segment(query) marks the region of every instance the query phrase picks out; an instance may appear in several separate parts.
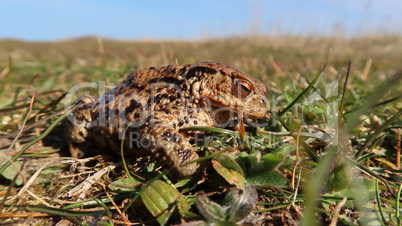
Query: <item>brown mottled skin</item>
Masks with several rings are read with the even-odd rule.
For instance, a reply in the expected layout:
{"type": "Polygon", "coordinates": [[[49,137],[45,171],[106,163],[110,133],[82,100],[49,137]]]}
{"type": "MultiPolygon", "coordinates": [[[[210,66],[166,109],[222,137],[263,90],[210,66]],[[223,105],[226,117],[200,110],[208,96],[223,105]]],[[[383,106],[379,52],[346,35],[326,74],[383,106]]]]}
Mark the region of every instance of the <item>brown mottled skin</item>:
{"type": "MultiPolygon", "coordinates": [[[[218,63],[201,63],[196,65],[173,66],[171,65],[159,68],[152,68],[132,71],[121,85],[104,94],[98,99],[88,96],[81,97],[76,103],[84,103],[72,113],[74,120],[68,120],[67,127],[67,134],[71,147],[94,146],[104,150],[111,150],[120,154],[121,135],[129,123],[131,124],[127,131],[124,143],[124,154],[140,156],[152,155],[165,166],[172,169],[177,177],[187,177],[193,175],[199,167],[198,163],[185,164],[191,161],[197,159],[198,155],[194,150],[189,141],[195,133],[180,133],[179,129],[194,126],[220,126],[234,116],[245,115],[251,118],[261,118],[265,116],[268,110],[268,102],[265,96],[266,89],[263,83],[231,67],[218,63]]],[[[72,155],[78,157],[81,153],[72,151],[72,155]]]]}

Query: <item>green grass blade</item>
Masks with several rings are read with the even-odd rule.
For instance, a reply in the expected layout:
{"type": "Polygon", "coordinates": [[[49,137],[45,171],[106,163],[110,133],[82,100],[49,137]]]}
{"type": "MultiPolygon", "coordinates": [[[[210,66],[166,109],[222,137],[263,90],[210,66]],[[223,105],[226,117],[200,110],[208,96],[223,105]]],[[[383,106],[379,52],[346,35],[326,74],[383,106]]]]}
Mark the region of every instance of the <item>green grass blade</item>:
{"type": "Polygon", "coordinates": [[[337,150],[337,146],[330,146],[326,152],[326,154],[320,161],[316,171],[315,175],[310,178],[306,187],[307,195],[306,207],[303,212],[304,216],[302,220],[302,225],[316,225],[315,215],[317,202],[318,202],[318,195],[322,186],[322,181],[325,181],[325,178],[328,173],[329,168],[332,162],[337,150]]]}
{"type": "Polygon", "coordinates": [[[398,187],[396,185],[392,183],[388,183],[386,180],[376,173],[365,166],[360,164],[357,162],[341,154],[336,154],[339,156],[340,156],[346,160],[350,163],[356,166],[367,173],[376,178],[382,181],[387,187],[392,194],[394,194],[394,192],[391,188],[391,187],[396,188],[398,187]]]}
{"type": "Polygon", "coordinates": [[[355,158],[359,158],[363,151],[365,151],[368,147],[378,135],[390,125],[391,125],[391,123],[398,119],[402,114],[402,111],[399,111],[388,120],[370,136],[360,150],[355,154],[355,158]]]}
{"type": "Polygon", "coordinates": [[[196,131],[213,132],[222,134],[226,134],[232,136],[239,136],[239,133],[235,131],[219,128],[204,126],[194,126],[185,128],[179,130],[180,132],[191,131],[196,131]]]}
{"type": "Polygon", "coordinates": [[[278,113],[279,116],[281,116],[291,109],[311,88],[312,90],[312,88],[318,80],[318,79],[320,76],[322,71],[325,67],[325,64],[323,68],[320,67],[314,79],[313,80],[306,89],[303,90],[285,109],[278,113]]]}
{"type": "MultiPolygon", "coordinates": [[[[29,109],[24,120],[23,121],[22,126],[21,124],[21,129],[19,131],[17,135],[14,139],[12,143],[10,145],[6,153],[8,154],[6,155],[8,155],[15,144],[20,136],[29,117],[32,111],[32,109],[34,101],[35,96],[32,96],[32,98],[30,104],[28,105],[29,107],[29,109]]],[[[1,163],[3,162],[1,161],[0,161],[1,163]]]]}
{"type": "Polygon", "coordinates": [[[6,204],[5,207],[10,208],[16,208],[20,210],[31,211],[41,212],[51,214],[62,216],[70,216],[74,217],[81,216],[88,216],[101,215],[105,214],[105,210],[93,211],[79,211],[63,209],[45,206],[33,205],[10,205],[6,204]]]}
{"type": "Polygon", "coordinates": [[[402,185],[400,185],[398,189],[395,201],[395,216],[397,220],[399,226],[402,222],[400,221],[402,220],[400,216],[400,201],[399,201],[401,197],[402,185]]]}
{"type": "Polygon", "coordinates": [[[347,119],[346,128],[346,130],[350,133],[360,122],[359,117],[365,113],[372,106],[390,90],[390,88],[396,85],[400,84],[400,81],[402,77],[402,71],[399,71],[375,89],[375,90],[372,94],[367,96],[365,100],[356,110],[351,113],[347,119]]]}
{"type": "MultiPolygon", "coordinates": [[[[317,155],[304,141],[305,140],[300,140],[300,145],[306,150],[310,157],[311,158],[315,161],[318,161],[320,159],[317,155]]],[[[274,117],[276,117],[281,123],[284,126],[286,130],[291,131],[291,129],[289,125],[287,125],[287,124],[280,116],[273,113],[274,117]]],[[[292,135],[296,141],[297,135],[296,133],[296,135],[292,135]]]]}
{"type": "Polygon", "coordinates": [[[2,165],[0,169],[0,174],[2,174],[5,169],[10,166],[11,162],[13,162],[22,155],[25,151],[26,150],[35,143],[47,136],[58,123],[59,123],[69,114],[75,109],[79,107],[81,105],[77,105],[72,108],[68,109],[65,113],[56,120],[45,130],[43,134],[33,140],[23,147],[17,154],[13,156],[11,160],[2,165]]]}
{"type": "Polygon", "coordinates": [[[381,221],[380,221],[382,225],[386,225],[386,221],[384,215],[384,211],[381,204],[381,201],[379,193],[379,188],[378,179],[376,179],[375,182],[375,189],[376,195],[377,207],[378,207],[381,218],[381,221]]]}
{"type": "Polygon", "coordinates": [[[351,61],[349,61],[348,67],[347,71],[344,85],[341,98],[341,105],[339,110],[338,123],[338,128],[340,128],[342,119],[343,118],[344,108],[344,99],[346,91],[348,79],[349,79],[350,73],[351,61]]]}

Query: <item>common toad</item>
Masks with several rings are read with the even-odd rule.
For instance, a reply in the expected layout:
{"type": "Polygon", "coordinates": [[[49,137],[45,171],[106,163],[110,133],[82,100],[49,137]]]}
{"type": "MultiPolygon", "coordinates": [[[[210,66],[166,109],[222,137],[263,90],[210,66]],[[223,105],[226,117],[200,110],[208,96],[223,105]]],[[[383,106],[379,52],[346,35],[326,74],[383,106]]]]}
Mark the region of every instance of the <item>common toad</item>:
{"type": "MultiPolygon", "coordinates": [[[[74,110],[67,121],[67,134],[70,145],[70,150],[85,147],[95,147],[120,153],[121,139],[126,127],[128,127],[124,143],[124,155],[142,156],[151,155],[166,167],[171,168],[177,177],[187,177],[193,175],[199,167],[198,163],[187,163],[199,158],[189,140],[193,138],[194,133],[184,132],[179,132],[180,129],[193,126],[223,127],[231,118],[240,115],[254,119],[264,117],[268,110],[268,102],[265,96],[266,88],[262,82],[226,65],[206,62],[194,65],[175,66],[171,65],[159,68],[151,68],[132,71],[122,83],[110,91],[105,93],[98,99],[88,96],[81,97],[76,103],[83,103],[80,107],[74,110]]],[[[72,152],[73,156],[80,157],[81,152],[72,152]]]]}

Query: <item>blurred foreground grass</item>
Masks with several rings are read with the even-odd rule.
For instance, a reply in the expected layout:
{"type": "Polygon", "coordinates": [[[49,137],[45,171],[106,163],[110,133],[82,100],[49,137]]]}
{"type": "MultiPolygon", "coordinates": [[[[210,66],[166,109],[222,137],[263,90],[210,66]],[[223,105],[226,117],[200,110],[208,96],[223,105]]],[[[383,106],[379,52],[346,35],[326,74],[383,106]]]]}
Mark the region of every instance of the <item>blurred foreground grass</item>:
{"type": "MultiPolygon", "coordinates": [[[[238,156],[227,154],[213,156],[215,173],[207,179],[219,182],[211,187],[209,180],[200,186],[194,181],[183,180],[172,186],[170,180],[117,181],[124,173],[111,172],[77,206],[73,200],[66,198],[65,193],[88,175],[100,169],[100,165],[68,171],[70,166],[82,167],[83,163],[63,158],[63,135],[62,126],[57,125],[50,139],[36,143],[22,153],[0,180],[0,222],[33,222],[32,218],[39,222],[50,218],[54,224],[66,216],[76,222],[93,222],[100,219],[111,224],[124,222],[173,223],[200,219],[219,224],[240,222],[232,217],[241,215],[233,206],[240,205],[237,191],[226,192],[231,180],[244,180],[258,188],[258,202],[256,206],[251,202],[242,205],[254,207],[254,213],[243,221],[250,224],[267,223],[297,224],[302,218],[307,225],[316,222],[328,224],[334,219],[343,224],[401,224],[399,209],[401,177],[400,157],[401,103],[401,81],[402,37],[387,36],[375,38],[359,38],[347,40],[311,37],[253,38],[232,38],[198,42],[172,41],[118,41],[98,39],[91,37],[47,43],[29,43],[12,40],[0,40],[0,134],[1,166],[11,162],[11,157],[46,130],[58,117],[48,117],[65,109],[63,95],[78,83],[104,81],[108,84],[117,84],[133,69],[164,66],[170,64],[191,64],[207,61],[224,63],[264,81],[267,86],[273,114],[272,119],[256,132],[247,128],[246,137],[233,133],[237,144],[246,141],[238,156]],[[150,207],[156,196],[166,200],[165,207],[158,211],[150,207]],[[203,191],[219,201],[226,194],[228,201],[221,205],[212,203],[199,191],[203,191]],[[117,211],[105,194],[105,185],[124,213],[117,211]],[[112,181],[126,184],[129,188],[110,186],[112,181]],[[167,197],[159,193],[152,193],[152,189],[170,191],[167,197]],[[33,95],[35,96],[31,111],[29,106],[33,95]],[[30,128],[18,134],[22,126],[30,128]],[[349,202],[340,204],[345,196],[349,202]],[[81,211],[80,206],[93,212],[81,211]],[[349,60],[352,66],[347,74],[349,60]],[[41,169],[49,161],[55,161],[41,169]],[[22,169],[20,178],[17,169],[22,169]],[[324,71],[317,72],[325,65],[324,71]],[[94,218],[84,218],[87,214],[94,218]]],[[[225,139],[215,146],[223,149],[234,145],[225,139]]],[[[242,191],[252,197],[255,191],[247,186],[242,191]]],[[[87,90],[97,96],[97,90],[87,90]]],[[[211,147],[199,147],[204,151],[211,147]]]]}

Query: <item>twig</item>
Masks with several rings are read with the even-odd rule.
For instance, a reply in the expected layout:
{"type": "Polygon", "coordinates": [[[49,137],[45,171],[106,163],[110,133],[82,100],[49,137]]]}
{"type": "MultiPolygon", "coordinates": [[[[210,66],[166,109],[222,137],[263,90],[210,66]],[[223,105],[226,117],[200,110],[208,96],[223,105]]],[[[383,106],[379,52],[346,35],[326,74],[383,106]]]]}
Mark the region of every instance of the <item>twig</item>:
{"type": "Polygon", "coordinates": [[[100,170],[94,174],[72,189],[63,195],[64,198],[69,197],[78,196],[76,201],[79,202],[84,200],[86,192],[87,192],[98,179],[106,173],[110,172],[111,170],[115,169],[115,167],[121,163],[117,162],[100,170]]]}
{"type": "Polygon", "coordinates": [[[345,196],[340,202],[336,205],[333,217],[329,225],[330,226],[336,226],[337,224],[337,220],[339,217],[339,213],[341,209],[344,205],[346,203],[347,199],[345,196]]]}
{"type": "Polygon", "coordinates": [[[125,223],[125,224],[129,224],[130,222],[126,217],[125,213],[121,211],[121,210],[114,201],[113,199],[108,192],[107,193],[106,187],[103,183],[102,185],[104,189],[105,193],[111,202],[112,204],[116,209],[118,211],[120,215],[123,219],[125,223]]]}
{"type": "Polygon", "coordinates": [[[6,83],[4,81],[7,75],[9,75],[9,73],[11,70],[12,60],[10,55],[8,59],[7,65],[2,71],[0,74],[0,93],[2,93],[4,89],[4,87],[6,83]]]}
{"type": "Polygon", "coordinates": [[[372,59],[368,59],[365,66],[363,73],[362,82],[365,82],[368,76],[369,71],[372,63],[372,59]]]}
{"type": "Polygon", "coordinates": [[[41,217],[48,217],[56,215],[54,214],[45,213],[37,212],[29,212],[27,213],[8,213],[10,214],[4,213],[0,214],[0,218],[24,218],[41,217]]]}
{"type": "Polygon", "coordinates": [[[400,169],[400,165],[401,151],[401,130],[402,129],[398,128],[397,146],[396,157],[396,168],[399,169],[400,169]]]}
{"type": "Polygon", "coordinates": [[[273,67],[276,73],[280,75],[282,74],[282,70],[281,69],[277,64],[274,59],[272,55],[269,56],[269,61],[270,63],[273,67]]]}
{"type": "MultiPolygon", "coordinates": [[[[5,155],[9,155],[11,150],[19,138],[21,134],[24,129],[24,127],[32,111],[34,101],[35,97],[36,96],[32,96],[29,106],[29,109],[27,114],[22,124],[20,129],[12,142],[9,147],[5,154],[5,155]]],[[[0,161],[1,164],[3,162],[1,161],[0,161]]]]}
{"type": "MultiPolygon", "coordinates": [[[[70,106],[69,108],[63,109],[57,112],[52,114],[45,118],[41,119],[41,120],[31,124],[30,125],[25,127],[22,131],[23,132],[24,132],[30,129],[35,127],[43,122],[44,122],[56,116],[61,115],[63,114],[74,106],[70,106]]],[[[7,138],[16,136],[19,132],[20,131],[16,131],[11,133],[10,133],[1,137],[0,136],[0,141],[7,138]]]]}
{"type": "Polygon", "coordinates": [[[53,207],[52,206],[40,197],[35,194],[27,189],[26,192],[34,198],[43,204],[49,207],[53,207]]]}
{"type": "Polygon", "coordinates": [[[374,132],[366,142],[362,148],[355,154],[355,158],[361,157],[360,156],[368,147],[382,131],[385,130],[388,126],[402,115],[402,111],[400,111],[393,116],[387,121],[378,129],[374,132]]]}
{"type": "Polygon", "coordinates": [[[104,49],[103,41],[99,36],[97,39],[98,45],[99,55],[98,62],[98,66],[102,66],[103,65],[103,61],[104,49]]]}
{"type": "MultiPolygon", "coordinates": [[[[40,172],[50,164],[56,161],[58,161],[61,159],[53,159],[45,164],[36,171],[25,184],[24,187],[20,189],[18,193],[14,197],[7,201],[12,201],[18,198],[24,193],[27,191],[28,191],[29,186],[33,183],[35,179],[39,176],[40,172]]],[[[47,206],[51,207],[51,205],[49,205],[47,206]]],[[[64,158],[61,160],[65,160],[64,158]]]]}
{"type": "Polygon", "coordinates": [[[294,168],[293,167],[292,179],[291,186],[292,184],[292,189],[294,189],[295,177],[296,170],[298,163],[299,155],[299,151],[300,135],[301,131],[303,127],[304,126],[300,126],[297,137],[296,138],[296,158],[294,168]]]}

